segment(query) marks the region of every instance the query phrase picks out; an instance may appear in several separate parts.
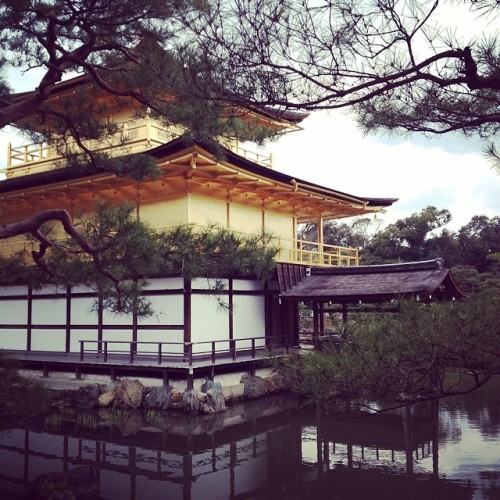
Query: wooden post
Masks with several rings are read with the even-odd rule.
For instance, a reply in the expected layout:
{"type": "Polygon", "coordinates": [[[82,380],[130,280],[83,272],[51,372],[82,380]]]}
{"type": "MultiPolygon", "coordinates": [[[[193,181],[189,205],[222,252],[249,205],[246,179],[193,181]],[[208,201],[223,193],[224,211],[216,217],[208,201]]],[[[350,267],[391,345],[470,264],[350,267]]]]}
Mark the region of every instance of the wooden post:
{"type": "Polygon", "coordinates": [[[31,286],[28,286],[27,309],[27,332],[26,347],[27,351],[31,351],[32,337],[32,329],[33,307],[33,291],[31,286]]]}
{"type": "Polygon", "coordinates": [[[68,353],[70,352],[71,338],[71,286],[68,285],[66,288],[66,314],[65,337],[65,352],[68,353]]]}
{"type": "Polygon", "coordinates": [[[318,341],[319,323],[318,319],[319,319],[318,309],[318,305],[315,301],[313,304],[313,341],[314,345],[316,345],[318,341]]]}
{"type": "Polygon", "coordinates": [[[168,386],[169,382],[169,376],[167,368],[163,369],[162,370],[163,385],[164,387],[168,386]]]}
{"type": "Polygon", "coordinates": [[[318,263],[323,265],[324,261],[324,236],[323,219],[322,215],[320,215],[317,222],[318,242],[319,242],[318,249],[318,263]]]}
{"type": "Polygon", "coordinates": [[[192,287],[191,280],[185,278],[184,281],[183,298],[184,296],[184,308],[183,312],[184,318],[184,352],[186,356],[187,354],[188,344],[192,341],[191,328],[191,297],[192,287]]]}
{"type": "Polygon", "coordinates": [[[228,324],[229,332],[229,338],[233,351],[233,359],[236,359],[236,354],[234,350],[235,349],[234,336],[234,308],[233,285],[233,280],[231,277],[228,281],[228,316],[229,326],[228,324]]]}

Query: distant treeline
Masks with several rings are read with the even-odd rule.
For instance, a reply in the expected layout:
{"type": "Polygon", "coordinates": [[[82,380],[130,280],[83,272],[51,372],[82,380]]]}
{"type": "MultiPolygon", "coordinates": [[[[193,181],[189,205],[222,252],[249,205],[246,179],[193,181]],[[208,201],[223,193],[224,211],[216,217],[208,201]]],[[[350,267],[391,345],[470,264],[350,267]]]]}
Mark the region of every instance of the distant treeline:
{"type": "MultiPolygon", "coordinates": [[[[462,289],[468,293],[500,292],[500,217],[496,216],[491,218],[483,215],[474,215],[468,223],[455,232],[444,228],[453,219],[451,214],[447,209],[439,210],[431,205],[421,211],[382,228],[377,227],[376,219],[360,218],[351,223],[337,223],[332,221],[324,224],[323,231],[325,243],[336,245],[361,248],[362,265],[373,264],[416,261],[442,257],[446,267],[453,269],[453,273],[462,289]]],[[[300,238],[308,240],[317,240],[317,225],[307,224],[300,229],[300,238]]]]}

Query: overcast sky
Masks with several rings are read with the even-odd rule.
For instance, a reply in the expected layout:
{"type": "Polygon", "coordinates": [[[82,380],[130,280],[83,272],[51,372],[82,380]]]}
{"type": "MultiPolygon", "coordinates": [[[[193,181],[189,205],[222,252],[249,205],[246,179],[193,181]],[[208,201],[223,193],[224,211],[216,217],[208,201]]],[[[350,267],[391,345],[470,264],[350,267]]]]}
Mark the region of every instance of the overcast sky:
{"type": "Polygon", "coordinates": [[[421,210],[430,205],[451,211],[453,218],[447,229],[455,230],[468,223],[473,215],[500,216],[500,177],[482,153],[480,142],[457,135],[428,139],[421,135],[392,138],[380,135],[364,137],[352,119],[338,111],[328,113],[322,112],[313,113],[302,122],[303,130],[291,133],[268,147],[273,153],[273,165],[275,169],[353,195],[371,197],[388,197],[400,199],[382,217],[386,223],[391,223],[421,210]]]}

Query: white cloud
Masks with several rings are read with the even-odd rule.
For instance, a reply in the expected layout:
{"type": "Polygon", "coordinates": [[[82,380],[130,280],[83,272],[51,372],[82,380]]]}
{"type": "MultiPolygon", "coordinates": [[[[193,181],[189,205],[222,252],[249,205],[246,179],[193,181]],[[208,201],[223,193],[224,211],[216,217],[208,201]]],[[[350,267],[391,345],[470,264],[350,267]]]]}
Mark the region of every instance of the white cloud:
{"type": "Polygon", "coordinates": [[[303,122],[304,130],[292,133],[269,146],[273,153],[275,169],[357,196],[400,198],[383,217],[388,224],[431,205],[452,211],[453,220],[447,228],[456,229],[467,223],[473,215],[486,215],[490,217],[500,214],[500,176],[495,172],[482,154],[480,145],[457,136],[438,139],[429,139],[419,136],[395,139],[376,136],[364,137],[356,126],[352,119],[340,113],[314,113],[303,122]]]}

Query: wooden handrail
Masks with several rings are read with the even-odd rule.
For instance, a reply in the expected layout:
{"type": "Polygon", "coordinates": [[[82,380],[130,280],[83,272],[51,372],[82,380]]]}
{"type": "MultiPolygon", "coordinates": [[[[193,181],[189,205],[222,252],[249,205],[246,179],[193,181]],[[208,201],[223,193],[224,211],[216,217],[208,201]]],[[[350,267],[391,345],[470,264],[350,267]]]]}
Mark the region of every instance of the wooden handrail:
{"type": "Polygon", "coordinates": [[[269,340],[281,340],[282,346],[288,350],[290,345],[290,338],[287,334],[270,338],[262,337],[250,337],[238,339],[233,339],[215,340],[195,342],[183,342],[123,341],[91,340],[87,339],[79,340],[80,344],[80,362],[85,361],[85,356],[92,353],[103,352],[103,362],[108,362],[110,355],[109,345],[118,344],[127,344],[128,348],[117,351],[110,351],[114,354],[120,354],[127,357],[132,365],[137,358],[148,356],[156,356],[158,364],[162,364],[165,357],[179,357],[184,359],[189,367],[193,367],[193,362],[197,354],[201,356],[208,356],[212,363],[215,364],[217,359],[217,355],[225,354],[229,354],[233,361],[237,361],[238,345],[244,342],[248,342],[251,344],[242,348],[242,350],[250,350],[251,355],[251,359],[256,359],[259,347],[255,344],[259,341],[265,342],[261,349],[267,348],[269,340]],[[152,352],[141,352],[137,349],[141,345],[154,345],[158,347],[156,353],[152,352]],[[196,353],[195,352],[194,346],[210,345],[210,349],[196,353]],[[170,351],[164,346],[177,346],[182,347],[181,352],[177,351],[170,351]],[[230,344],[226,349],[217,349],[217,344],[230,344]],[[87,344],[97,344],[97,349],[86,349],[87,344]],[[104,351],[101,350],[104,345],[104,351]]]}

